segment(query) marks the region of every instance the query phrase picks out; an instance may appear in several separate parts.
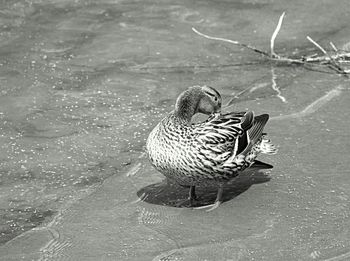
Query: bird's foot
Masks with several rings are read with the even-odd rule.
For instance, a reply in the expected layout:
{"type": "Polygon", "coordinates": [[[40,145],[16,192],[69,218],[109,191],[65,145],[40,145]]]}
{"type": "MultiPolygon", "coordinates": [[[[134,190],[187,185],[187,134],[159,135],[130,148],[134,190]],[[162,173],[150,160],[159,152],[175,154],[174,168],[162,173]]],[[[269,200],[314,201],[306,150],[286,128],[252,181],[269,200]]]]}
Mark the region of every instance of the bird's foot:
{"type": "Polygon", "coordinates": [[[220,206],[221,202],[222,201],[216,201],[215,203],[203,206],[192,208],[195,209],[199,210],[202,209],[206,209],[207,212],[209,212],[213,210],[214,210],[220,206]]]}
{"type": "Polygon", "coordinates": [[[131,202],[131,204],[135,204],[139,202],[143,201],[149,196],[145,194],[147,193],[143,193],[139,198],[131,202]]]}
{"type": "Polygon", "coordinates": [[[212,204],[199,207],[193,208],[196,209],[207,209],[207,210],[206,211],[208,212],[213,210],[219,207],[222,202],[223,188],[223,187],[221,184],[218,189],[217,196],[215,202],[212,204]],[[208,210],[207,208],[209,208],[208,210]]]}

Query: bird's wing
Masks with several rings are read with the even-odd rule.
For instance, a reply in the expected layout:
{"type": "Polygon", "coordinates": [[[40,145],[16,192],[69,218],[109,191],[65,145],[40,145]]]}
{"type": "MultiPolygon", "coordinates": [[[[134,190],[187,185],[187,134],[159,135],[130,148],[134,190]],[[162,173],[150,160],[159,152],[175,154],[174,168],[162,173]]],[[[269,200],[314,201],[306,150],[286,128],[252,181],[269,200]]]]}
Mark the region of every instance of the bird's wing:
{"type": "Polygon", "coordinates": [[[197,139],[201,145],[200,150],[201,154],[218,164],[225,162],[228,158],[233,157],[244,151],[249,145],[249,136],[247,131],[253,127],[254,116],[253,112],[240,112],[238,113],[230,113],[219,115],[213,115],[205,122],[194,126],[194,131],[196,134],[197,139]]]}

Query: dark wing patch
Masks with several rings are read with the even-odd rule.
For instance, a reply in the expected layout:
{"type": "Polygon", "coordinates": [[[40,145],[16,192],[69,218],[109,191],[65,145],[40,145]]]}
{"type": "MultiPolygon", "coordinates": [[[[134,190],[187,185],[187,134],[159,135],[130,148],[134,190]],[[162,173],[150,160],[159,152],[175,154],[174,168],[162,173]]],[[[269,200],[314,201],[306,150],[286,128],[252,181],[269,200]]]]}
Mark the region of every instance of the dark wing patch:
{"type": "Polygon", "coordinates": [[[266,124],[269,118],[269,115],[267,114],[264,114],[254,117],[254,120],[251,128],[248,130],[247,131],[248,140],[248,144],[242,153],[244,155],[248,152],[257,141],[261,138],[263,131],[264,127],[266,124]]]}
{"type": "Polygon", "coordinates": [[[247,133],[245,131],[244,134],[238,138],[238,143],[237,152],[236,150],[235,155],[237,155],[241,153],[248,145],[249,142],[247,133]]]}
{"type": "Polygon", "coordinates": [[[242,121],[241,126],[243,130],[247,130],[251,128],[253,124],[254,119],[254,115],[253,112],[247,112],[242,119],[242,121]]]}
{"type": "Polygon", "coordinates": [[[248,130],[248,133],[249,137],[253,144],[255,144],[257,140],[261,137],[263,129],[267,122],[269,118],[269,115],[267,114],[263,114],[258,116],[257,115],[254,119],[254,122],[252,127],[248,130]]]}

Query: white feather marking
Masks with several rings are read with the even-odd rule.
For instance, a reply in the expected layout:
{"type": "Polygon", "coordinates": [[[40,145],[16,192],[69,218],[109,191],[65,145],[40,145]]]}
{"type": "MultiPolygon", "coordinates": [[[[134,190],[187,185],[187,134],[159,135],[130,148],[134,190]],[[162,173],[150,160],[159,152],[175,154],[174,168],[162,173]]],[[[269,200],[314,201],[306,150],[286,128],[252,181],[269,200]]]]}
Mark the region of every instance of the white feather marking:
{"type": "Polygon", "coordinates": [[[224,161],[228,158],[231,153],[230,152],[227,152],[220,154],[216,157],[215,156],[214,160],[220,162],[224,161]]]}
{"type": "Polygon", "coordinates": [[[235,157],[238,149],[238,145],[239,143],[238,140],[239,140],[238,137],[235,141],[234,150],[233,149],[233,154],[235,157]]]}
{"type": "Polygon", "coordinates": [[[260,145],[261,154],[262,153],[272,155],[272,154],[276,154],[278,150],[277,149],[270,141],[271,140],[266,139],[262,139],[260,145]]]}
{"type": "Polygon", "coordinates": [[[235,157],[230,157],[223,165],[223,167],[232,168],[243,165],[245,160],[245,157],[242,155],[238,155],[235,157]]]}

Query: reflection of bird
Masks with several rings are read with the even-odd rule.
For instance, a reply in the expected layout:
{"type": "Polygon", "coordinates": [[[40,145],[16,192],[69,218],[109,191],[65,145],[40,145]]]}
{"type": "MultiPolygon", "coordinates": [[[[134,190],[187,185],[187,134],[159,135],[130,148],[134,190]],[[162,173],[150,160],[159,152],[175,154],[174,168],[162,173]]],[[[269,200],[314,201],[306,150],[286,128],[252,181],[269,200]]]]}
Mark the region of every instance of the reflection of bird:
{"type": "Polygon", "coordinates": [[[259,153],[273,154],[277,151],[262,132],[269,116],[265,114],[254,117],[253,112],[245,112],[221,114],[221,96],[215,89],[207,86],[194,86],[181,93],[176,102],[175,109],[158,124],[149,135],[146,146],[151,163],[154,167],[168,178],[175,181],[180,185],[190,187],[189,197],[190,201],[196,198],[195,191],[195,185],[213,185],[218,186],[217,201],[212,205],[211,210],[219,206],[222,200],[223,185],[235,177],[246,168],[269,168],[273,166],[254,160],[259,153]],[[197,113],[211,114],[205,122],[197,124],[191,124],[191,117],[197,113]]]}

